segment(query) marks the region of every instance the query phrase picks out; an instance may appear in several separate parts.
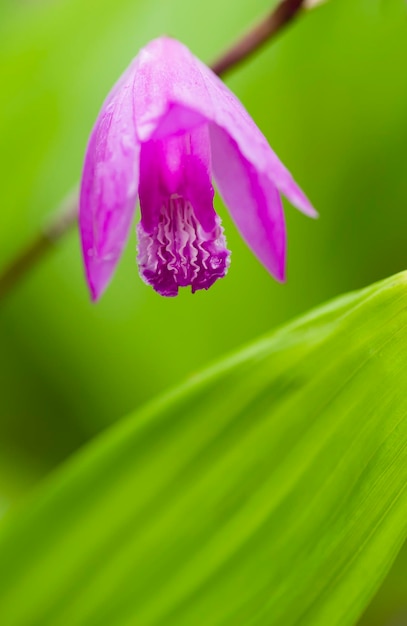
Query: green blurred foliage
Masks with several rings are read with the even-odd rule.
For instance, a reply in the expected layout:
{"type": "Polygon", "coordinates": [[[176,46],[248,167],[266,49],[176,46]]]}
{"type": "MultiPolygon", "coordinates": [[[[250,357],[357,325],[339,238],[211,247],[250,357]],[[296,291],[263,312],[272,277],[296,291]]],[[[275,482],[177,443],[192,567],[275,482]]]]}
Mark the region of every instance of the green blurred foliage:
{"type": "MultiPolygon", "coordinates": [[[[175,300],[162,299],[140,281],[135,264],[135,233],[111,286],[97,307],[90,303],[83,278],[77,233],[72,232],[0,307],[0,508],[18,499],[35,482],[107,425],[217,357],[331,296],[364,285],[405,268],[407,179],[405,172],[407,133],[407,21],[405,0],[332,0],[301,18],[259,54],[226,78],[321,214],[317,223],[307,219],[286,204],[289,239],[287,285],[276,284],[245,247],[223,207],[218,203],[233,256],[230,274],[206,293],[183,293],[175,300]]],[[[181,0],[2,0],[0,7],[0,71],[2,82],[0,121],[2,211],[0,217],[0,267],[10,259],[78,181],[88,134],[107,91],[142,45],[163,32],[181,39],[207,63],[270,7],[269,0],[188,2],[181,0]]]]}
{"type": "Polygon", "coordinates": [[[405,357],[407,349],[407,271],[332,301],[257,341],[133,414],[119,421],[43,482],[17,513],[6,517],[0,527],[0,624],[17,626],[353,626],[388,571],[407,534],[407,407],[405,357]]]}

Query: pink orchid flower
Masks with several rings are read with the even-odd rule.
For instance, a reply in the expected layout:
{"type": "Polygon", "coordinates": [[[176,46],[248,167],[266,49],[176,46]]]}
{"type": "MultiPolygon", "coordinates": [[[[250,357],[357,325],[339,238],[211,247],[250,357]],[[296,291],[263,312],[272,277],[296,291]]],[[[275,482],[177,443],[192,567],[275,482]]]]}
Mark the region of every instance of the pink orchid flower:
{"type": "Polygon", "coordinates": [[[142,49],[107,97],[93,129],[86,154],[80,194],[80,231],[87,280],[93,300],[97,300],[108,285],[127,240],[138,196],[140,201],[141,219],[137,227],[139,272],[144,281],[163,296],[176,296],[180,287],[191,286],[192,292],[208,288],[227,273],[230,259],[220,219],[213,207],[212,177],[242,236],[259,260],[278,281],[285,279],[286,231],[280,192],[305,214],[314,217],[316,212],[239,101],[215,74],[178,41],[168,38],[158,38],[142,49]]]}

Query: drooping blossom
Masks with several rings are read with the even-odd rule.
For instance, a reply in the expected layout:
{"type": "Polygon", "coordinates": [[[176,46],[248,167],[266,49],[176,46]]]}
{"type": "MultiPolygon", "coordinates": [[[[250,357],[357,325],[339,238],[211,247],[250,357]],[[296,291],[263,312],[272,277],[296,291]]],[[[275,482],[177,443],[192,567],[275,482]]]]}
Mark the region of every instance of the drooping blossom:
{"type": "Polygon", "coordinates": [[[176,296],[180,287],[191,286],[192,291],[208,288],[227,273],[230,257],[220,219],[213,207],[212,177],[241,235],[260,261],[277,280],[283,281],[285,276],[286,232],[280,192],[305,214],[315,216],[315,210],[271,148],[240,102],[215,74],[178,41],[168,38],[158,38],[142,49],[109,94],[95,123],[87,149],[80,193],[80,229],[87,280],[93,300],[98,299],[111,279],[128,237],[138,197],[142,216],[137,227],[139,271],[143,280],[164,296],[176,296]]]}

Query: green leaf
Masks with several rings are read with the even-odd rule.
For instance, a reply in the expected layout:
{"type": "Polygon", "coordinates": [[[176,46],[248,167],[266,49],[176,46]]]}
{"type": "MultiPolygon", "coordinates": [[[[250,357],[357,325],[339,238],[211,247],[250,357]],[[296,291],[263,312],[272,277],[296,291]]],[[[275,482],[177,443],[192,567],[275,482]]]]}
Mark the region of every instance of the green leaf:
{"type": "MultiPolygon", "coordinates": [[[[407,277],[404,273],[320,308],[192,380],[179,389],[117,425],[84,450],[42,486],[23,509],[6,518],[0,532],[0,623],[9,626],[201,626],[346,625],[355,623],[390,566],[405,538],[407,525],[407,369],[407,277]]],[[[158,358],[172,359],[164,350],[158,358]]]]}

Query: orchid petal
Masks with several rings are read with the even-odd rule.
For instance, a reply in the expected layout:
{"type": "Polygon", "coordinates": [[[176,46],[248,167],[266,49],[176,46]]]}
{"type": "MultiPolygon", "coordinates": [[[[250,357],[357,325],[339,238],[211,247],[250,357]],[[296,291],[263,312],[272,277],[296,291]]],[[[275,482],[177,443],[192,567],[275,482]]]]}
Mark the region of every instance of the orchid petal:
{"type": "Polygon", "coordinates": [[[93,300],[98,299],[110,281],[127,239],[134,211],[138,188],[140,147],[136,137],[133,104],[134,73],[131,67],[112,90],[104,104],[93,129],[87,150],[81,186],[79,220],[83,255],[87,280],[93,300]]]}
{"type": "Polygon", "coordinates": [[[255,168],[259,174],[264,174],[299,210],[312,217],[316,217],[317,213],[305,195],[295,182],[291,175],[272,150],[267,141],[238,99],[211,70],[198,59],[180,42],[166,37],[151,41],[136,58],[137,68],[135,99],[135,107],[137,119],[137,132],[141,142],[150,139],[155,133],[155,137],[187,131],[205,119],[218,125],[236,142],[243,158],[255,168]]]}
{"type": "Polygon", "coordinates": [[[214,190],[211,181],[211,152],[208,125],[195,127],[191,132],[180,135],[171,135],[161,140],[150,140],[142,145],[140,163],[140,180],[139,193],[143,227],[150,232],[156,225],[161,206],[167,202],[169,196],[176,194],[180,195],[193,206],[196,217],[204,229],[208,232],[215,228],[216,214],[213,205],[214,190]]]}
{"type": "Polygon", "coordinates": [[[267,176],[258,172],[242,155],[235,142],[219,127],[213,126],[211,130],[212,160],[214,177],[220,193],[239,231],[246,242],[260,261],[276,279],[282,282],[285,278],[286,234],[284,215],[281,199],[276,188],[267,176]]]}
{"type": "MultiPolygon", "coordinates": [[[[163,37],[154,40],[141,50],[134,61],[135,71],[135,79],[134,100],[137,136],[141,142],[145,142],[153,138],[157,139],[188,131],[206,121],[205,105],[208,101],[208,95],[205,83],[202,78],[196,59],[184,46],[175,40],[168,38],[163,37]]],[[[214,107],[210,103],[210,110],[214,107]]]]}

